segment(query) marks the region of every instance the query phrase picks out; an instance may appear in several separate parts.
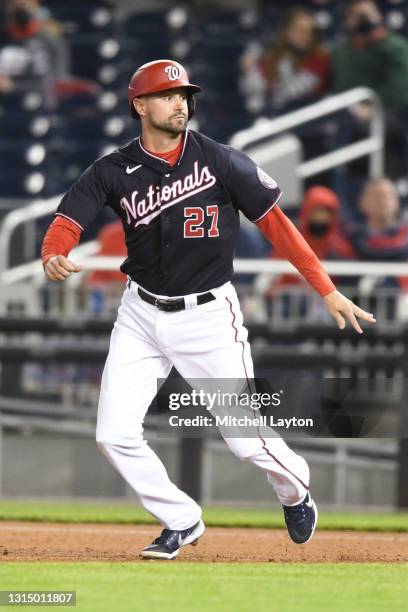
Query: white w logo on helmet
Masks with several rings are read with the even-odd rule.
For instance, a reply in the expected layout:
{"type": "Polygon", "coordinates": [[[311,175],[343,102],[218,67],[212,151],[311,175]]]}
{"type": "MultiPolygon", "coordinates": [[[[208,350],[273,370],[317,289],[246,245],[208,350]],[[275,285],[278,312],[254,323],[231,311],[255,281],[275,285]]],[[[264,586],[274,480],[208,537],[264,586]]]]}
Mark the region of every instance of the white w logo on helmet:
{"type": "Polygon", "coordinates": [[[178,66],[174,65],[170,65],[165,68],[165,71],[170,81],[174,81],[179,79],[181,75],[181,72],[178,66]]]}

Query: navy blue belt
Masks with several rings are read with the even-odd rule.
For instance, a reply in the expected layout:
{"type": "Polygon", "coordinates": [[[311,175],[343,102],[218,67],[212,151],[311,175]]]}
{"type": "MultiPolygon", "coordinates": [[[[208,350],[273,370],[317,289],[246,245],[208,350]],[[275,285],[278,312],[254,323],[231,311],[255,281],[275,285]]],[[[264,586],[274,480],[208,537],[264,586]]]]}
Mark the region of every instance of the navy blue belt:
{"type": "MultiPolygon", "coordinates": [[[[173,312],[180,311],[186,309],[186,304],[184,298],[170,299],[157,298],[143,290],[141,287],[138,287],[138,294],[143,300],[159,309],[159,310],[169,312],[173,312]]],[[[210,292],[206,292],[208,293],[201,294],[197,296],[197,305],[201,305],[209,302],[216,299],[214,295],[210,292]]]]}

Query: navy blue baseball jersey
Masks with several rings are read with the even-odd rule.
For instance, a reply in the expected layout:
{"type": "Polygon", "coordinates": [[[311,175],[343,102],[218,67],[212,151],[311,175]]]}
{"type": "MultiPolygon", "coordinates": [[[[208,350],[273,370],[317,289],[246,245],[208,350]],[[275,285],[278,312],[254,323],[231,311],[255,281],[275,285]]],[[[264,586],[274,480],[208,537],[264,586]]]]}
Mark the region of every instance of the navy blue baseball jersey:
{"type": "Polygon", "coordinates": [[[198,132],[186,130],[182,152],[178,161],[174,166],[144,149],[139,137],[115,151],[96,160],[81,176],[63,198],[56,213],[71,219],[83,230],[104,206],[111,206],[122,221],[125,232],[128,256],[121,267],[122,271],[150,292],[161,295],[178,296],[207,291],[232,279],[233,271],[233,255],[239,227],[239,210],[253,223],[262,218],[279,200],[282,193],[276,182],[258,167],[246,154],[208,138],[198,132]]]}

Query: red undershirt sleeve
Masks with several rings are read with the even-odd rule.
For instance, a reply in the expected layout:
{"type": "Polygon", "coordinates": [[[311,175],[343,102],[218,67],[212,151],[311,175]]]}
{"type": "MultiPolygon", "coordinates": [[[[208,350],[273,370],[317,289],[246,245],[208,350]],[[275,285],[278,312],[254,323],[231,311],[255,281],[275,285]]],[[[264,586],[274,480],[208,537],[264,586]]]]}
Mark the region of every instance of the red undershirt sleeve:
{"type": "Polygon", "coordinates": [[[44,267],[50,258],[59,255],[68,256],[69,252],[79,243],[81,232],[80,228],[73,222],[61,216],[57,216],[49,227],[42,242],[41,255],[44,267]]]}
{"type": "Polygon", "coordinates": [[[263,234],[274,246],[278,254],[291,262],[298,270],[312,287],[323,297],[335,290],[336,288],[316,255],[299,231],[291,221],[277,205],[256,224],[263,234]]]}

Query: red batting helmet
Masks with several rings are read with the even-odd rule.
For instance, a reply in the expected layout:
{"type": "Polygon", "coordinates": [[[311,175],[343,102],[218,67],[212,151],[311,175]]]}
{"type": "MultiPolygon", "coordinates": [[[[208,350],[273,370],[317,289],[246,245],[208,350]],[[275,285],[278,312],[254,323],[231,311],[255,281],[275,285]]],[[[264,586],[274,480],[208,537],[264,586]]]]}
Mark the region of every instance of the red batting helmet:
{"type": "Polygon", "coordinates": [[[170,60],[157,60],[145,64],[138,68],[131,78],[128,89],[128,100],[131,114],[134,118],[138,118],[139,116],[134,107],[133,102],[134,98],[149,94],[156,93],[166,90],[181,87],[188,89],[188,118],[190,119],[194,113],[195,107],[194,93],[201,91],[200,87],[196,85],[190,84],[188,76],[184,67],[176,61],[170,60]]]}

